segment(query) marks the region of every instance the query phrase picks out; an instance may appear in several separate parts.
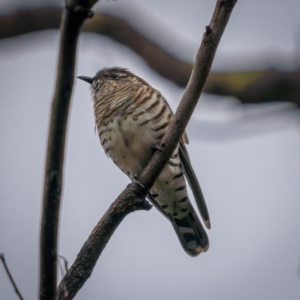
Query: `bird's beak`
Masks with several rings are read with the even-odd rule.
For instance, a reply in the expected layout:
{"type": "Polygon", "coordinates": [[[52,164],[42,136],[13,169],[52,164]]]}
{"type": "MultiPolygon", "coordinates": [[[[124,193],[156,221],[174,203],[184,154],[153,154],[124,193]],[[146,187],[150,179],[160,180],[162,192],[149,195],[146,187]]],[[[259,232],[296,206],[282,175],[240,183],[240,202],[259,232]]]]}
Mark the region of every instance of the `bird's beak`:
{"type": "Polygon", "coordinates": [[[90,84],[92,84],[92,83],[94,79],[90,77],[84,76],[78,76],[76,77],[90,84]]]}

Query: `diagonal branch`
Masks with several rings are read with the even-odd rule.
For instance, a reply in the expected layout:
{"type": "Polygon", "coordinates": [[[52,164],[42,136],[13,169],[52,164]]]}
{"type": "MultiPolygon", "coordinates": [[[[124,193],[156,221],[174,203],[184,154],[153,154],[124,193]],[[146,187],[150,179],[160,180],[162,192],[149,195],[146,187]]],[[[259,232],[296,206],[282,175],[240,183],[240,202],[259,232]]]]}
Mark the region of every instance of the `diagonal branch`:
{"type": "Polygon", "coordinates": [[[0,258],[2,262],[6,272],[14,288],[14,289],[20,300],[24,300],[24,299],[21,294],[14,280],[6,263],[6,262],[5,258],[4,253],[0,253],[0,258]]]}
{"type": "Polygon", "coordinates": [[[88,17],[90,8],[97,0],[67,0],[65,10],[64,8],[61,26],[61,36],[57,72],[56,84],[52,104],[49,129],[44,182],[43,202],[40,237],[40,275],[39,298],[45,300],[51,300],[55,299],[57,280],[57,243],[59,216],[63,178],[64,155],[66,131],[70,102],[74,79],[74,74],[76,59],[76,51],[79,32],[84,20],[88,17]]]}
{"type": "Polygon", "coordinates": [[[175,115],[159,146],[165,151],[156,151],[149,163],[139,177],[140,184],[133,182],[122,192],[95,227],[80,251],[75,261],[59,285],[58,290],[58,299],[73,299],[76,294],[91,274],[94,267],[99,257],[114,231],[126,215],[136,209],[135,205],[139,202],[146,206],[146,203],[140,197],[145,197],[167,162],[179,141],[191,116],[203,89],[210,70],[217,47],[235,4],[237,0],[217,0],[216,7],[211,21],[205,32],[188,85],[175,115]],[[146,189],[141,188],[142,184],[146,189]]]}
{"type": "Polygon", "coordinates": [[[202,92],[209,74],[217,47],[230,16],[232,10],[237,0],[218,0],[210,24],[206,27],[206,31],[203,36],[202,42],[197,54],[195,63],[188,84],[181,101],[169,127],[160,144],[160,148],[164,150],[163,152],[156,151],[151,160],[140,176],[140,180],[147,189],[150,189],[174,150],[181,138],[202,92]]]}
{"type": "Polygon", "coordinates": [[[127,187],[112,204],[104,215],[95,227],[80,251],[75,261],[62,280],[58,287],[57,296],[59,300],[73,299],[77,293],[82,287],[87,279],[91,276],[94,266],[109,240],[118,226],[128,214],[137,210],[149,210],[152,206],[145,199],[146,195],[145,190],[136,184],[135,188],[133,188],[132,184],[127,186],[127,187]]]}

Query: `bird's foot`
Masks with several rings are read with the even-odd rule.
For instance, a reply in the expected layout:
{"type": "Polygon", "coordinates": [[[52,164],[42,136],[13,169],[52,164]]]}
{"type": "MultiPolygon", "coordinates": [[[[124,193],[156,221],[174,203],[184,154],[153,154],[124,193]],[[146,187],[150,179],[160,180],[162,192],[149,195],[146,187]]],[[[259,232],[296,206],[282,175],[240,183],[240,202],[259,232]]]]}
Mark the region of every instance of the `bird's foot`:
{"type": "Polygon", "coordinates": [[[166,152],[160,147],[158,146],[160,145],[154,145],[150,148],[154,151],[166,152]]]}
{"type": "Polygon", "coordinates": [[[145,189],[145,187],[138,179],[138,175],[136,174],[135,173],[132,179],[132,181],[136,183],[144,189],[145,189]]]}

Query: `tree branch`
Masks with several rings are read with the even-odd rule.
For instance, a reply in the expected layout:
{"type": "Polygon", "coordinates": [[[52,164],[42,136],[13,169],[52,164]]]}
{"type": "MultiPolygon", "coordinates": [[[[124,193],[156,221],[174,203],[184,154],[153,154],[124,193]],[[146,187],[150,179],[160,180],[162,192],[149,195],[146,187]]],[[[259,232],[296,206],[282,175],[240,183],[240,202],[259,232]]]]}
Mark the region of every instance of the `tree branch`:
{"type": "Polygon", "coordinates": [[[274,102],[278,101],[283,102],[290,102],[295,104],[300,109],[300,71],[292,72],[284,72],[272,70],[267,70],[265,71],[249,71],[216,73],[211,74],[204,91],[207,93],[225,96],[232,96],[238,98],[242,104],[253,103],[251,104],[256,104],[274,102]]]}
{"type": "Polygon", "coordinates": [[[146,195],[145,190],[136,184],[134,189],[131,184],[125,189],[113,203],[95,227],[80,251],[75,261],[62,280],[58,287],[57,296],[59,300],[73,299],[85,282],[90,276],[97,261],[109,240],[118,226],[128,214],[137,210],[149,210],[152,206],[145,199],[146,195]]]}
{"type": "MultiPolygon", "coordinates": [[[[210,73],[204,92],[214,94],[226,96],[229,95],[237,97],[243,103],[261,103],[277,101],[283,101],[295,103],[300,108],[300,72],[285,72],[264,70],[256,71],[251,71],[234,72],[210,73]]],[[[185,87],[187,83],[192,70],[192,64],[180,60],[175,57],[147,38],[135,28],[129,25],[126,21],[116,17],[108,15],[96,13],[93,18],[86,21],[82,30],[108,36],[118,42],[127,46],[143,58],[154,71],[180,86],[185,87]]],[[[37,8],[17,11],[7,15],[0,16],[0,39],[16,36],[36,31],[59,28],[62,10],[57,7],[41,7],[37,8]]]]}
{"type": "Polygon", "coordinates": [[[20,300],[24,300],[24,299],[21,294],[12,276],[6,263],[6,262],[5,258],[4,253],[0,253],[0,258],[2,262],[6,272],[14,288],[14,289],[20,300]]]}
{"type": "Polygon", "coordinates": [[[123,191],[96,226],[78,254],[76,259],[72,266],[59,285],[58,290],[58,299],[72,299],[83,285],[90,275],[100,255],[116,228],[127,214],[136,209],[140,209],[139,204],[143,206],[147,204],[140,198],[144,198],[164,167],[178,143],[184,131],[206,82],[217,47],[236,1],[237,0],[217,0],[216,7],[210,25],[206,28],[200,48],[197,55],[195,65],[187,87],[176,113],[169,127],[159,146],[165,151],[156,151],[149,163],[139,177],[140,184],[133,182],[123,191]]]}
{"type": "MultiPolygon", "coordinates": [[[[149,66],[159,74],[171,80],[181,86],[185,87],[188,81],[192,69],[192,65],[181,61],[171,55],[166,51],[162,49],[156,44],[148,39],[125,21],[113,16],[95,13],[94,17],[88,20],[83,27],[83,31],[106,35],[120,43],[126,45],[148,62],[149,66]]],[[[16,36],[36,31],[59,28],[62,9],[54,7],[45,7],[43,8],[37,8],[29,10],[20,11],[4,16],[0,17],[0,39],[16,36]]]]}
{"type": "Polygon", "coordinates": [[[76,51],[79,32],[84,20],[88,17],[89,11],[96,0],[67,0],[63,14],[61,28],[61,36],[57,71],[56,84],[52,104],[48,137],[44,183],[43,202],[40,237],[40,275],[39,298],[45,300],[55,300],[57,280],[57,243],[59,216],[63,178],[64,154],[67,123],[71,96],[74,79],[74,74],[76,59],[76,51]]]}

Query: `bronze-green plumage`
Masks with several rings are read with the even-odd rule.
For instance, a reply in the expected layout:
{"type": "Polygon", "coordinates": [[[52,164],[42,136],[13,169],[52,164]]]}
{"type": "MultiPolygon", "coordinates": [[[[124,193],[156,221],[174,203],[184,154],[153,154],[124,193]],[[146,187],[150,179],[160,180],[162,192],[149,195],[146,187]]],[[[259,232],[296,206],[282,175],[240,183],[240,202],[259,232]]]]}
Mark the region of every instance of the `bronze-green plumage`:
{"type": "MultiPolygon", "coordinates": [[[[153,154],[154,148],[160,141],[168,127],[172,118],[173,114],[167,102],[159,91],[150,86],[147,82],[123,68],[107,68],[99,71],[93,78],[82,76],[78,77],[91,84],[91,89],[94,105],[94,113],[100,141],[106,153],[121,170],[133,180],[138,176],[147,164],[153,154]]],[[[191,166],[189,157],[184,144],[189,142],[185,133],[180,143],[174,151],[172,156],[151,189],[148,198],[160,212],[170,220],[185,251],[191,256],[195,256],[208,249],[209,243],[207,235],[188,197],[185,177],[189,183],[205,225],[210,229],[210,220],[204,199],[197,179],[191,166]]]]}

